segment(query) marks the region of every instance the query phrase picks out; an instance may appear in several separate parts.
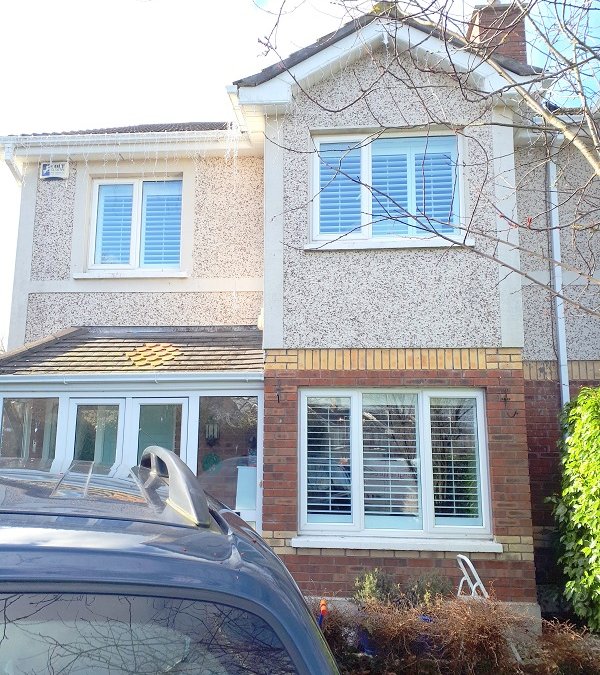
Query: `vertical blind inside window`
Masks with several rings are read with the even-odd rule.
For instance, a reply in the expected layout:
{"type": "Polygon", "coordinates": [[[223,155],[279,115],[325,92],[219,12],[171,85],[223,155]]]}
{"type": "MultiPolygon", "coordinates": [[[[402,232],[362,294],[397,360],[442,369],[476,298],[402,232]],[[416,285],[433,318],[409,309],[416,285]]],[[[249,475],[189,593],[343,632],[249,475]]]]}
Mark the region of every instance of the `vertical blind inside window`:
{"type": "Polygon", "coordinates": [[[94,264],[130,264],[130,256],[132,220],[133,184],[105,184],[98,187],[98,199],[94,264]]]}
{"type": "Polygon", "coordinates": [[[338,235],[357,231],[361,224],[361,201],[360,170],[361,152],[359,148],[347,143],[325,143],[320,145],[319,157],[320,161],[319,180],[319,211],[320,234],[338,235]]]}
{"type": "Polygon", "coordinates": [[[142,200],[142,228],[140,264],[144,266],[179,267],[180,257],[181,207],[182,181],[166,181],[164,182],[144,182],[142,200]]]}
{"type": "Polygon", "coordinates": [[[362,419],[365,528],[391,528],[408,529],[421,527],[419,503],[419,461],[417,448],[416,413],[417,396],[413,394],[365,394],[363,398],[362,419]]]}
{"type": "Polygon", "coordinates": [[[431,398],[430,407],[435,522],[438,525],[482,525],[481,500],[479,486],[478,446],[476,408],[475,399],[459,398],[431,398]]]}
{"type": "Polygon", "coordinates": [[[313,523],[325,522],[352,523],[351,498],[350,412],[350,398],[322,397],[312,397],[307,399],[307,508],[308,522],[313,523]]]}

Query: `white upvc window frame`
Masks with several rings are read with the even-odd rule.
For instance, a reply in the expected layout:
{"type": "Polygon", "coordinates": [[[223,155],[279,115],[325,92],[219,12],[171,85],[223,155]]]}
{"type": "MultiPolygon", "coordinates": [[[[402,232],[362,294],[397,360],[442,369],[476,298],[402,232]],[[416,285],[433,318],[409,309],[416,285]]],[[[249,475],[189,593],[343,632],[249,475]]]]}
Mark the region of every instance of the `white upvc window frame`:
{"type": "Polygon", "coordinates": [[[454,243],[472,245],[473,241],[461,230],[460,225],[465,219],[464,162],[464,139],[461,135],[445,130],[430,132],[416,130],[411,132],[385,132],[374,137],[372,133],[325,133],[313,132],[311,139],[314,148],[310,170],[310,189],[313,196],[310,212],[309,242],[305,249],[360,248],[408,248],[450,246],[454,243]],[[372,195],[369,187],[372,182],[372,142],[381,139],[411,139],[425,137],[433,138],[446,137],[456,138],[457,146],[457,173],[455,189],[458,199],[458,208],[454,233],[441,236],[432,235],[408,236],[373,235],[370,215],[372,208],[372,195]],[[360,227],[351,233],[325,234],[320,233],[320,149],[322,145],[333,143],[349,143],[360,146],[360,187],[361,219],[360,227]]]}
{"type": "Polygon", "coordinates": [[[115,460],[111,466],[107,468],[107,475],[112,476],[116,475],[117,470],[123,463],[124,433],[124,425],[127,401],[125,397],[91,397],[79,398],[73,397],[68,399],[68,425],[66,447],[66,451],[60,471],[67,471],[74,459],[76,431],[77,410],[79,406],[118,406],[117,431],[115,454],[115,460]]]}
{"type": "Polygon", "coordinates": [[[141,255],[142,233],[143,228],[142,217],[143,183],[160,182],[182,181],[182,203],[184,194],[183,177],[180,173],[152,179],[138,176],[134,176],[119,178],[92,178],[91,220],[90,235],[88,250],[88,269],[95,271],[115,271],[142,272],[149,276],[162,272],[169,273],[176,273],[181,270],[182,260],[181,241],[183,233],[182,223],[183,219],[183,202],[180,217],[181,236],[180,241],[179,262],[177,266],[141,265],[141,255]],[[116,184],[132,185],[132,214],[129,263],[95,263],[99,191],[100,186],[116,184]]]}
{"type": "Polygon", "coordinates": [[[405,538],[412,540],[455,539],[462,538],[490,540],[492,535],[491,522],[490,491],[484,392],[480,390],[461,388],[400,388],[312,389],[300,390],[299,422],[299,536],[336,536],[357,539],[391,540],[405,538]],[[419,458],[419,495],[422,529],[366,529],[363,499],[362,427],[361,423],[362,397],[367,394],[417,394],[417,438],[419,458]],[[429,411],[431,398],[463,398],[476,400],[478,455],[482,525],[451,526],[435,524],[430,423],[429,411]],[[307,499],[307,400],[314,397],[338,398],[350,398],[350,452],[352,472],[351,493],[353,523],[308,523],[307,499]]]}

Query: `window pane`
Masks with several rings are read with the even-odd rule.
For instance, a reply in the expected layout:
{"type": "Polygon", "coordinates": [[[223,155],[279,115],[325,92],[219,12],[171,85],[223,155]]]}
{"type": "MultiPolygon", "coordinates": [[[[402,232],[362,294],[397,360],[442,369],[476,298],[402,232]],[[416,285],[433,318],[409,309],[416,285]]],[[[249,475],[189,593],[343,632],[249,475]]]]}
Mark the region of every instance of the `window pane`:
{"type": "Polygon", "coordinates": [[[231,508],[238,511],[256,510],[257,472],[257,442],[258,400],[255,396],[245,397],[219,396],[217,397],[202,397],[200,403],[200,418],[198,444],[198,471],[200,482],[207,491],[231,508]]]}
{"type": "Polygon", "coordinates": [[[95,255],[94,260],[95,264],[130,264],[130,253],[132,218],[133,184],[106,184],[98,186],[98,200],[96,230],[95,255]]]}
{"type": "Polygon", "coordinates": [[[14,459],[16,464],[24,464],[38,468],[49,468],[55,455],[57,416],[58,418],[58,398],[12,399],[5,398],[3,404],[0,443],[0,457],[14,459]]]}
{"type": "Polygon", "coordinates": [[[118,429],[119,408],[118,404],[110,405],[93,404],[95,405],[77,405],[74,456],[75,460],[92,462],[109,467],[114,464],[116,456],[117,435],[118,429]]]}
{"type": "Polygon", "coordinates": [[[327,143],[320,145],[319,206],[320,210],[319,223],[319,233],[332,235],[348,233],[361,228],[360,150],[347,143],[327,143]]]}
{"type": "Polygon", "coordinates": [[[253,673],[257,675],[288,675],[297,672],[286,649],[271,627],[261,618],[245,610],[215,602],[172,598],[116,595],[55,593],[51,594],[12,594],[0,595],[0,612],[4,634],[0,646],[0,663],[7,664],[5,673],[115,673],[204,673],[210,675],[253,673]]]}
{"type": "Polygon", "coordinates": [[[141,266],[156,266],[178,268],[180,263],[181,206],[182,186],[182,181],[167,181],[163,182],[143,182],[142,211],[141,266]]]}
{"type": "Polygon", "coordinates": [[[423,233],[438,232],[444,234],[452,234],[455,229],[452,224],[458,211],[458,202],[455,187],[456,161],[452,158],[454,151],[447,147],[442,153],[436,150],[441,146],[451,144],[455,147],[456,140],[436,139],[429,139],[426,152],[416,152],[414,160],[416,215],[422,225],[418,232],[423,233]]]}
{"type": "Polygon", "coordinates": [[[362,422],[363,447],[364,495],[365,527],[373,528],[421,529],[420,502],[419,459],[417,445],[416,394],[364,394],[363,399],[362,422]]]}
{"type": "Polygon", "coordinates": [[[435,525],[482,525],[478,445],[476,400],[464,398],[432,398],[430,404],[432,452],[435,521],[435,525]]]}
{"type": "Polygon", "coordinates": [[[372,142],[372,230],[373,236],[405,236],[414,234],[410,227],[413,222],[410,213],[408,191],[408,159],[406,145],[402,139],[380,139],[372,142]]]}
{"type": "Polygon", "coordinates": [[[149,446],[156,445],[170,450],[179,456],[180,452],[182,409],[182,404],[142,404],[140,408],[138,439],[138,463],[143,451],[149,446]]]}
{"type": "Polygon", "coordinates": [[[352,475],[350,437],[350,398],[318,397],[310,397],[307,402],[307,511],[309,523],[352,523],[351,487],[352,475]]]}

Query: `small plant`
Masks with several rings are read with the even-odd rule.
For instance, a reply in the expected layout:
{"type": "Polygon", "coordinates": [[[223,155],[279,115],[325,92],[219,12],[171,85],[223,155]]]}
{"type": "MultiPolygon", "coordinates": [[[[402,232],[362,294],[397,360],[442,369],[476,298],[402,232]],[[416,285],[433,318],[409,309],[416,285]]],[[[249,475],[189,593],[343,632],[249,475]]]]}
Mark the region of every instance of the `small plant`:
{"type": "Polygon", "coordinates": [[[561,494],[553,500],[554,512],[561,534],[562,554],[559,561],[567,578],[565,596],[571,602],[574,612],[587,623],[589,629],[596,632],[600,631],[600,389],[584,388],[577,398],[565,407],[561,420],[562,426],[561,446],[562,478],[561,494]]]}
{"type": "Polygon", "coordinates": [[[448,577],[439,574],[431,573],[410,579],[404,592],[403,596],[408,605],[413,607],[422,605],[428,606],[439,600],[452,596],[454,588],[452,583],[448,577]]]}
{"type": "Polygon", "coordinates": [[[395,583],[391,575],[384,571],[374,567],[372,570],[366,570],[357,577],[355,581],[355,590],[353,596],[354,600],[360,604],[365,604],[371,602],[377,602],[388,603],[396,601],[400,596],[400,589],[397,583],[395,583]]]}

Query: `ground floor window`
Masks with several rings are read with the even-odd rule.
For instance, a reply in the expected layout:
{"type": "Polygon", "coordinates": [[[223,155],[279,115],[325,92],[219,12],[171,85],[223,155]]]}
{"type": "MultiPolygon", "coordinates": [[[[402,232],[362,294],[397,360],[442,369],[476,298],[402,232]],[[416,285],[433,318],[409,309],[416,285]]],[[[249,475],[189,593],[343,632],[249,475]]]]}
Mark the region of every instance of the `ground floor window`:
{"type": "Polygon", "coordinates": [[[51,396],[40,392],[38,396],[0,395],[0,464],[15,467],[28,467],[56,471],[89,471],[92,462],[94,472],[125,478],[148,446],[161,446],[176,453],[198,474],[205,489],[250,522],[260,524],[259,461],[262,392],[220,392],[214,387],[209,390],[157,390],[155,383],[150,390],[133,390],[124,395],[121,387],[111,392],[91,392],[59,391],[51,396]]]}
{"type": "Polygon", "coordinates": [[[484,426],[483,392],[468,390],[398,390],[382,391],[312,390],[301,393],[301,530],[308,532],[425,536],[460,534],[468,530],[485,534],[489,531],[487,465],[484,426]]]}
{"type": "Polygon", "coordinates": [[[50,398],[7,398],[3,400],[0,430],[0,456],[7,464],[18,463],[41,468],[49,468],[55,456],[57,422],[59,399],[54,397],[50,398]]]}

